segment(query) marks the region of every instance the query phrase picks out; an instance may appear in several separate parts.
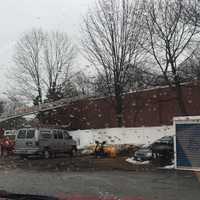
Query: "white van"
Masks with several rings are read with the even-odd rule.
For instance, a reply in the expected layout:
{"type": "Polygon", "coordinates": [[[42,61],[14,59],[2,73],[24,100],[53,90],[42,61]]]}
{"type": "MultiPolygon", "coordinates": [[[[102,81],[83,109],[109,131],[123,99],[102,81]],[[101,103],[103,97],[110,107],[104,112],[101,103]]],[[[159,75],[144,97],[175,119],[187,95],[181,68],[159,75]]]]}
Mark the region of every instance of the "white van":
{"type": "Polygon", "coordinates": [[[19,129],[16,138],[15,151],[14,151],[16,155],[18,155],[22,157],[26,157],[30,155],[41,155],[45,157],[45,158],[49,158],[54,156],[59,153],[69,153],[73,156],[76,152],[77,150],[76,143],[69,134],[67,130],[61,129],[39,128],[38,129],[34,128],[22,128],[24,129],[19,129]]]}

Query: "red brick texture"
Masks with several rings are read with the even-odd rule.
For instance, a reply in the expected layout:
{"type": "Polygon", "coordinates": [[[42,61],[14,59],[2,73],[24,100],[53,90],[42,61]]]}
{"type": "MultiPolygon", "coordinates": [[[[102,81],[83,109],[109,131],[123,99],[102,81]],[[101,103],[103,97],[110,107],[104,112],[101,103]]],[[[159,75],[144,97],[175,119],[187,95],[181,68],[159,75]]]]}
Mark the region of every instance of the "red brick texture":
{"type": "MultiPolygon", "coordinates": [[[[181,115],[177,101],[176,93],[173,89],[166,87],[152,89],[129,93],[124,96],[124,109],[123,114],[125,127],[157,126],[164,125],[168,125],[172,124],[173,117],[181,115]]],[[[109,98],[103,98],[95,99],[89,98],[83,100],[77,101],[64,108],[51,112],[51,116],[49,119],[48,123],[55,124],[68,125],[70,129],[74,130],[79,129],[89,129],[93,128],[95,129],[109,127],[116,127],[117,125],[114,105],[115,103],[109,98]]],[[[200,85],[196,83],[182,85],[182,90],[184,102],[188,115],[194,116],[196,115],[200,115],[200,85]]]]}

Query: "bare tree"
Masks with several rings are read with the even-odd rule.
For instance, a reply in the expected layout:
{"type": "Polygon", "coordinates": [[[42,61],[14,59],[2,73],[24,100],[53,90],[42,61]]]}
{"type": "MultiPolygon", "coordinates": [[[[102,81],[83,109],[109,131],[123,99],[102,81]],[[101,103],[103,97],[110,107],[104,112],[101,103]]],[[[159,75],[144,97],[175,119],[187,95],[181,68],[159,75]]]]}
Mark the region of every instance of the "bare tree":
{"type": "Polygon", "coordinates": [[[115,107],[117,119],[118,126],[123,126],[123,97],[124,89],[127,83],[127,79],[128,71],[130,64],[138,62],[141,58],[142,52],[140,47],[140,43],[142,43],[143,35],[142,26],[142,10],[138,1],[133,2],[128,0],[99,0],[96,5],[96,8],[92,11],[90,11],[84,21],[84,30],[85,36],[83,40],[83,46],[87,54],[86,56],[91,63],[96,66],[98,72],[104,74],[105,76],[106,87],[108,91],[108,93],[112,94],[112,89],[113,87],[115,98],[115,107]]]}
{"type": "Polygon", "coordinates": [[[39,104],[40,103],[42,103],[42,74],[41,57],[41,53],[44,42],[45,37],[42,31],[40,30],[32,30],[32,31],[26,34],[24,34],[22,38],[17,42],[15,55],[14,56],[14,61],[16,65],[16,67],[14,72],[17,80],[24,93],[29,93],[28,90],[30,91],[30,90],[34,92],[38,97],[39,104]]]}
{"type": "Polygon", "coordinates": [[[157,65],[161,71],[164,77],[167,84],[172,88],[176,90],[178,104],[182,115],[187,115],[187,113],[182,96],[181,85],[180,86],[181,81],[180,76],[178,72],[178,65],[192,52],[189,52],[188,47],[193,47],[195,38],[198,33],[197,26],[197,17],[187,17],[186,14],[189,6],[188,1],[184,0],[175,0],[171,1],[163,0],[151,0],[146,3],[146,22],[145,24],[147,29],[148,35],[147,41],[149,41],[148,46],[145,47],[153,57],[157,65]]]}
{"type": "Polygon", "coordinates": [[[86,97],[94,95],[92,93],[92,89],[93,85],[92,78],[83,71],[78,71],[74,76],[72,80],[73,81],[75,85],[79,96],[86,96],[86,97]]]}
{"type": "Polygon", "coordinates": [[[189,17],[189,20],[190,18],[189,23],[195,25],[193,26],[197,26],[200,27],[200,1],[198,0],[184,0],[186,7],[185,5],[184,19],[188,19],[189,17]]]}
{"type": "MultiPolygon", "coordinates": [[[[22,104],[13,94],[9,93],[6,94],[7,98],[4,98],[0,100],[0,115],[11,114],[15,112],[17,107],[23,106],[22,105],[22,104]]],[[[26,121],[26,119],[22,117],[19,117],[15,119],[9,119],[5,121],[1,122],[0,123],[0,127],[6,129],[16,129],[22,127],[22,125],[24,125],[26,121]]]]}
{"type": "Polygon", "coordinates": [[[46,36],[46,40],[44,46],[44,64],[45,70],[47,74],[47,79],[43,78],[44,83],[48,89],[48,93],[55,94],[59,92],[61,93],[62,88],[66,87],[66,83],[69,81],[71,69],[72,64],[75,57],[75,51],[74,47],[68,37],[65,33],[54,32],[52,33],[51,33],[46,36]]]}
{"type": "MultiPolygon", "coordinates": [[[[166,85],[166,83],[163,79],[162,74],[158,73],[156,70],[154,71],[143,66],[139,65],[140,66],[130,66],[128,71],[127,74],[127,78],[126,82],[127,82],[126,86],[124,87],[124,91],[125,93],[144,89],[160,85],[166,85]]],[[[98,74],[94,80],[92,80],[93,88],[92,87],[92,92],[94,95],[95,96],[107,96],[108,94],[107,86],[106,82],[106,78],[105,74],[101,74],[98,74]]],[[[110,91],[114,96],[114,88],[111,88],[110,91]]]]}
{"type": "Polygon", "coordinates": [[[114,92],[113,87],[109,86],[109,91],[107,87],[108,87],[108,86],[106,82],[106,75],[102,73],[98,73],[92,83],[93,87],[92,89],[93,91],[94,96],[101,97],[107,96],[113,94],[114,96],[114,92]]]}
{"type": "Polygon", "coordinates": [[[63,94],[64,98],[71,98],[80,96],[80,94],[74,82],[75,81],[69,80],[65,85],[65,87],[63,91],[63,94]]]}
{"type": "Polygon", "coordinates": [[[184,62],[180,64],[178,68],[178,72],[183,82],[187,82],[191,81],[196,80],[200,81],[200,50],[199,45],[193,52],[184,62]]]}
{"type": "Polygon", "coordinates": [[[15,112],[18,108],[23,107],[25,106],[25,102],[23,102],[23,100],[13,92],[9,91],[10,92],[5,93],[7,97],[7,100],[5,102],[5,113],[10,114],[15,112]]]}
{"type": "Polygon", "coordinates": [[[57,99],[60,88],[65,87],[65,83],[69,78],[70,70],[75,54],[74,48],[70,41],[65,33],[54,32],[46,33],[41,30],[32,30],[31,32],[25,33],[19,41],[16,46],[16,51],[14,57],[14,61],[16,65],[13,73],[14,75],[21,95],[24,95],[32,98],[35,105],[41,104],[45,99],[47,97],[51,98],[51,100],[57,99]],[[55,94],[57,97],[54,98],[55,94]]]}

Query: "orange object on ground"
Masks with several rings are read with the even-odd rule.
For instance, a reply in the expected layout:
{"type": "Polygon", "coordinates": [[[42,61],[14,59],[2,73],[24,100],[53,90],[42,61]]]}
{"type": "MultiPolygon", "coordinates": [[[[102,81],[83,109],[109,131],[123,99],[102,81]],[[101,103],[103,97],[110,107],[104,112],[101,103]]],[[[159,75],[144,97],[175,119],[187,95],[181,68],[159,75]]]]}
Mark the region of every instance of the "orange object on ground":
{"type": "Polygon", "coordinates": [[[116,147],[112,146],[107,146],[106,148],[105,146],[105,151],[108,155],[109,157],[114,158],[117,156],[117,151],[116,147]]]}

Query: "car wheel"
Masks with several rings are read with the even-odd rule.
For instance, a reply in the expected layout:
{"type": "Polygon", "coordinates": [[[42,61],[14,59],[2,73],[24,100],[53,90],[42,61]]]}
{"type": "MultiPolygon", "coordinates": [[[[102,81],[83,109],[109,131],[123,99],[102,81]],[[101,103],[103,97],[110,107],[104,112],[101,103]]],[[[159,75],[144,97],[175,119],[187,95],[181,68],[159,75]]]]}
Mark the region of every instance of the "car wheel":
{"type": "Polygon", "coordinates": [[[45,149],[43,153],[45,159],[49,159],[51,155],[50,154],[49,150],[47,149],[45,149]]]}

